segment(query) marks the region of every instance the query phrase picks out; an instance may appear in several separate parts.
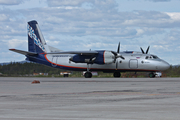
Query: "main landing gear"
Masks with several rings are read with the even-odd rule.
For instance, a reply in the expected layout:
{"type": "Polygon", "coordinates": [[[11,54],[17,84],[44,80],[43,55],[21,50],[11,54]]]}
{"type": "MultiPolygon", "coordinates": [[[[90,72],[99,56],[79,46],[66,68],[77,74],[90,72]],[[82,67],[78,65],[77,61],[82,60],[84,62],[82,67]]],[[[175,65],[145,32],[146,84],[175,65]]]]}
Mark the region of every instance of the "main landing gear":
{"type": "Polygon", "coordinates": [[[89,71],[88,71],[84,74],[85,78],[91,78],[92,77],[92,73],[89,71]]]}
{"type": "Polygon", "coordinates": [[[121,77],[121,73],[119,72],[114,72],[113,75],[116,79],[117,78],[121,77]]]}
{"type": "MultiPolygon", "coordinates": [[[[86,71],[88,72],[85,72],[84,77],[87,78],[91,78],[92,77],[92,73],[90,71],[86,71]]],[[[117,78],[121,77],[121,73],[119,72],[114,72],[113,75],[116,79],[117,78]]]]}
{"type": "Polygon", "coordinates": [[[92,76],[92,74],[89,70],[89,64],[87,64],[87,70],[84,75],[85,78],[91,78],[92,76]]]}

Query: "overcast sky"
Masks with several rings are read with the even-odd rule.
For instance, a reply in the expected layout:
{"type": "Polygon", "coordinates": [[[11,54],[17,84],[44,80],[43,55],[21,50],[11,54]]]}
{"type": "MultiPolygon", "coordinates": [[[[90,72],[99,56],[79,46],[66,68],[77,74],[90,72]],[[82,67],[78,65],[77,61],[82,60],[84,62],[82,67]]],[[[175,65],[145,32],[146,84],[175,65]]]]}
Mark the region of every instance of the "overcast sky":
{"type": "Polygon", "coordinates": [[[48,45],[64,50],[112,50],[116,51],[119,42],[121,42],[121,51],[131,50],[140,51],[141,46],[145,51],[150,44],[150,53],[156,55],[173,65],[180,64],[180,0],[0,0],[0,51],[0,63],[7,62],[21,61],[25,59],[25,56],[10,51],[7,49],[14,48],[24,50],[28,50],[27,41],[27,22],[33,20],[37,20],[41,30],[48,45]]]}

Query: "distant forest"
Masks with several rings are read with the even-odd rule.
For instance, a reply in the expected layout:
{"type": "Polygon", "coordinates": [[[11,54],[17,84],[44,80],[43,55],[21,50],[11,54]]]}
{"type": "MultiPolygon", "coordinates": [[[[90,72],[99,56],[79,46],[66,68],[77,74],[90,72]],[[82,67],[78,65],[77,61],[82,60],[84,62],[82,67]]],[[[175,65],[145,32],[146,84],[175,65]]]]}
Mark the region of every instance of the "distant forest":
{"type": "MultiPolygon", "coordinates": [[[[56,75],[57,77],[60,76],[60,72],[66,71],[68,70],[65,70],[54,68],[47,66],[36,63],[23,63],[11,62],[10,64],[0,65],[0,76],[32,76],[34,72],[35,73],[48,73],[48,76],[56,75]]],[[[162,77],[180,77],[180,66],[175,66],[177,67],[172,66],[167,70],[162,72],[162,77]]],[[[122,73],[122,77],[148,77],[147,73],[139,73],[138,71],[136,76],[134,73],[135,72],[125,72],[127,73],[122,73]]],[[[98,76],[95,77],[113,77],[113,74],[111,73],[106,73],[98,72],[98,76]]],[[[74,72],[73,70],[73,74],[69,76],[72,77],[82,77],[82,72],[74,72]]],[[[71,72],[70,70],[69,72],[71,72]]]]}
{"type": "Polygon", "coordinates": [[[60,73],[62,70],[50,67],[36,63],[23,63],[11,62],[10,64],[4,65],[0,65],[0,73],[2,73],[2,75],[11,76],[15,76],[28,75],[32,75],[34,73],[48,73],[49,75],[56,74],[60,74],[60,73]]]}

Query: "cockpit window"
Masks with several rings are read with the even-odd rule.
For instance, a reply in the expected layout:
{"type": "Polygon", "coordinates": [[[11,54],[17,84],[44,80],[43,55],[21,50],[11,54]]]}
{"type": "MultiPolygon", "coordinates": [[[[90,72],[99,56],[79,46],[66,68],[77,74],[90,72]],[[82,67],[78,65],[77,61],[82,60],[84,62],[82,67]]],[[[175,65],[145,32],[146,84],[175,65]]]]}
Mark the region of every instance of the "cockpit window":
{"type": "Polygon", "coordinates": [[[159,58],[157,56],[153,55],[151,56],[155,59],[159,58]]]}
{"type": "Polygon", "coordinates": [[[154,55],[150,55],[152,56],[146,56],[145,59],[158,59],[158,57],[154,55]]]}

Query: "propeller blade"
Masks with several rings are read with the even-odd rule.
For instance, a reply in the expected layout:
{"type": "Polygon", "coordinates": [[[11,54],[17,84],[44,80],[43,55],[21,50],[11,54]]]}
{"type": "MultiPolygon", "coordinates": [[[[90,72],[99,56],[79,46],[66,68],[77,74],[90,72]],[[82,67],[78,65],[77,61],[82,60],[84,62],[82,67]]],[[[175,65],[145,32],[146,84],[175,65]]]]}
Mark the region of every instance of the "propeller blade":
{"type": "Polygon", "coordinates": [[[118,45],[117,53],[120,53],[120,41],[118,45]]]}
{"type": "Polygon", "coordinates": [[[146,51],[146,53],[147,55],[150,47],[149,45],[146,51]]]}
{"type": "Polygon", "coordinates": [[[120,56],[120,58],[125,59],[123,56],[120,56]]]}
{"type": "Polygon", "coordinates": [[[141,50],[143,54],[145,54],[144,50],[140,47],[141,50]]]}
{"type": "Polygon", "coordinates": [[[114,54],[115,58],[118,54],[116,52],[112,51],[110,51],[114,54]]]}

